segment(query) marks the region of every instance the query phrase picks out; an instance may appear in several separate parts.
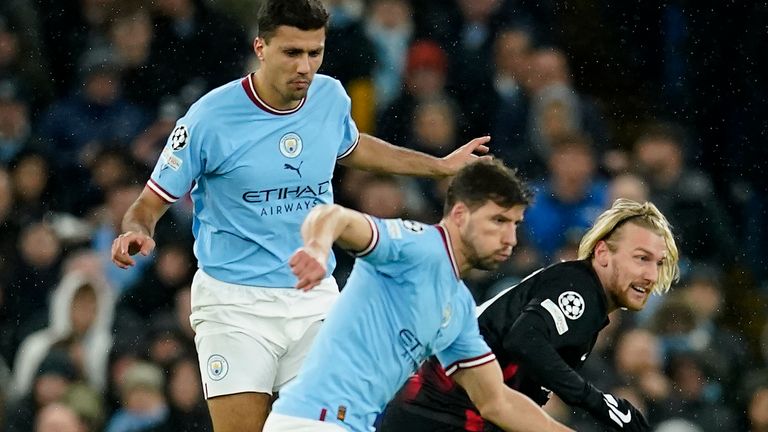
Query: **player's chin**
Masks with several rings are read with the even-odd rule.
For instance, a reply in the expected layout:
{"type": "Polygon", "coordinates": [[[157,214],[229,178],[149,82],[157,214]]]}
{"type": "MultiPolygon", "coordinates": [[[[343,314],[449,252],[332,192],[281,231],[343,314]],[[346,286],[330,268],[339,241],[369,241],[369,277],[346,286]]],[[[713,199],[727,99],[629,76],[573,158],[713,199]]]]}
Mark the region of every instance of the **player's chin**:
{"type": "Polygon", "coordinates": [[[502,263],[507,260],[500,261],[493,258],[482,260],[474,265],[475,269],[487,271],[494,271],[498,269],[502,263]]]}
{"type": "Polygon", "coordinates": [[[625,299],[623,307],[630,311],[636,312],[640,311],[644,308],[647,303],[647,296],[642,300],[632,298],[628,299],[625,299]]]}

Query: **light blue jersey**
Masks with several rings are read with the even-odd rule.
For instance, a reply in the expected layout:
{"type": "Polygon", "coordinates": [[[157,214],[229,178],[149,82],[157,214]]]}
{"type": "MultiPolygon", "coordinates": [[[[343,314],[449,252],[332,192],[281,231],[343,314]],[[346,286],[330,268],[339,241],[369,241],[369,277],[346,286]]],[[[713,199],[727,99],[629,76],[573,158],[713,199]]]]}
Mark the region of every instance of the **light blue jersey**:
{"type": "Polygon", "coordinates": [[[298,376],[283,389],[273,408],[274,413],[337,423],[353,431],[370,431],[377,416],[396,392],[425,359],[435,353],[449,375],[462,368],[482,365],[495,359],[479,332],[475,314],[475,302],[459,276],[447,232],[442,226],[427,226],[417,222],[398,220],[380,220],[371,218],[374,234],[371,246],[361,253],[342,293],[319,332],[298,376]]]}
{"type": "MultiPolygon", "coordinates": [[[[206,273],[224,282],[261,287],[292,287],[297,281],[286,264],[292,253],[301,246],[300,227],[305,217],[315,205],[333,203],[331,182],[336,161],[353,152],[360,135],[350,115],[350,99],[339,82],[325,75],[316,75],[306,97],[294,110],[279,111],[267,106],[256,93],[250,76],[215,89],[197,101],[177,123],[148,182],[148,186],[169,204],[190,191],[194,206],[193,231],[195,239],[194,251],[200,266],[206,273]]],[[[328,263],[328,275],[333,271],[335,260],[332,256],[328,263]]]]}

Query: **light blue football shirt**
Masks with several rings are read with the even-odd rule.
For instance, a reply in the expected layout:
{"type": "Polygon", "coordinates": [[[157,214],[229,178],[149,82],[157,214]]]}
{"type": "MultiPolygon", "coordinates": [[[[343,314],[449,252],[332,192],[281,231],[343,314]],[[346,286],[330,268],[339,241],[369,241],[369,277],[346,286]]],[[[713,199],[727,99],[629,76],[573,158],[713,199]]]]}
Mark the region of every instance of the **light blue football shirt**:
{"type": "Polygon", "coordinates": [[[475,303],[468,289],[459,278],[447,231],[441,226],[428,226],[417,222],[400,220],[382,220],[370,218],[375,234],[371,245],[358,259],[343,291],[320,330],[298,376],[283,388],[273,408],[274,413],[337,423],[353,431],[370,431],[377,416],[406,380],[430,356],[435,353],[449,375],[459,369],[481,365],[496,359],[479,332],[475,311],[475,303]]]}
{"type": "MultiPolygon", "coordinates": [[[[308,213],[317,203],[333,203],[332,176],[337,160],[350,154],[357,145],[359,133],[350,115],[350,99],[338,81],[323,75],[316,75],[306,96],[295,109],[282,111],[271,108],[258,97],[250,75],[213,90],[197,101],[177,123],[171,134],[148,183],[149,187],[167,202],[172,203],[190,191],[194,206],[193,229],[195,240],[194,251],[201,268],[211,276],[224,282],[263,287],[292,287],[297,281],[286,264],[292,253],[301,246],[300,226],[308,213]]],[[[329,276],[336,265],[332,255],[328,263],[329,276]]]]}

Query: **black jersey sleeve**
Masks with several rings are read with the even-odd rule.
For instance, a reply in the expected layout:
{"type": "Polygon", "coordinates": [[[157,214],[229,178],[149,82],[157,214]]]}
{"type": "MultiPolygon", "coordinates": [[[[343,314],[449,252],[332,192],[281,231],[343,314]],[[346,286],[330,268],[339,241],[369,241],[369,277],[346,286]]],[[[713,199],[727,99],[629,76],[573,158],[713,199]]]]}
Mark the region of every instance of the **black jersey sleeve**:
{"type": "Polygon", "coordinates": [[[503,339],[504,352],[508,353],[530,372],[541,385],[554,392],[570,405],[579,405],[591,393],[597,391],[578,374],[574,367],[581,364],[588,354],[598,333],[607,323],[606,306],[601,286],[587,262],[575,261],[553,266],[535,276],[534,284],[527,295],[527,301],[518,317],[505,333],[503,339]]]}
{"type": "Polygon", "coordinates": [[[606,302],[602,287],[588,263],[580,261],[562,263],[542,272],[530,294],[527,304],[522,308],[522,313],[529,312],[540,315],[548,325],[549,330],[548,334],[550,342],[556,349],[565,346],[582,345],[592,340],[607,323],[606,302]]]}
{"type": "Polygon", "coordinates": [[[558,353],[550,342],[550,326],[541,315],[530,312],[523,312],[507,334],[504,342],[505,350],[514,356],[534,377],[542,386],[556,393],[565,403],[575,406],[580,406],[582,401],[590,396],[594,398],[594,392],[600,393],[576,372],[558,353]]]}

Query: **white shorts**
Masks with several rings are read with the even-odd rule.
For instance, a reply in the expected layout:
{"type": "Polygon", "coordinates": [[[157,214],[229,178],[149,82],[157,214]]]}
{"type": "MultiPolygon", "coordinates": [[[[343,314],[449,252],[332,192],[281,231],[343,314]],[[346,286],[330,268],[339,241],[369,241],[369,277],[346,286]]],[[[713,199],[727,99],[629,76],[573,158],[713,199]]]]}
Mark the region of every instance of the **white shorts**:
{"type": "Polygon", "coordinates": [[[334,278],[326,278],[318,286],[307,292],[291,288],[263,288],[226,283],[213,278],[199,269],[193,279],[191,297],[192,309],[190,320],[195,337],[205,398],[247,392],[255,392],[271,394],[295,377],[327,312],[338,297],[339,291],[334,278]]]}
{"type": "Polygon", "coordinates": [[[347,430],[338,424],[324,422],[317,420],[288,416],[272,412],[269,415],[263,428],[263,432],[347,432],[347,430]]]}

